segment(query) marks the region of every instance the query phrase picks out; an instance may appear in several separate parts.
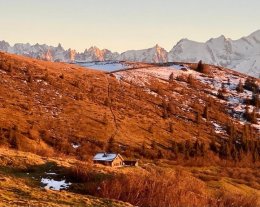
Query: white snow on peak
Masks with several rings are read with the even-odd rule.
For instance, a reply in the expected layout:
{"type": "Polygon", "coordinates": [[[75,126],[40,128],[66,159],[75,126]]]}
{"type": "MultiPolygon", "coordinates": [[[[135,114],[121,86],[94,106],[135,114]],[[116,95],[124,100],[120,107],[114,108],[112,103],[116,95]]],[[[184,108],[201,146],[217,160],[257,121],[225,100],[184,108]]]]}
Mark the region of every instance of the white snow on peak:
{"type": "Polygon", "coordinates": [[[157,44],[156,46],[148,49],[138,50],[130,50],[123,53],[117,58],[120,60],[137,62],[156,63],[161,63],[168,62],[168,54],[166,50],[157,44]]]}
{"type": "Polygon", "coordinates": [[[205,63],[217,65],[229,68],[252,76],[259,77],[260,75],[260,30],[259,30],[246,37],[241,38],[237,40],[233,40],[229,39],[222,35],[217,38],[212,38],[204,43],[192,41],[185,39],[177,43],[169,53],[168,58],[169,61],[192,62],[197,62],[201,60],[205,63]]]}
{"type": "Polygon", "coordinates": [[[56,47],[43,44],[42,45],[38,44],[32,45],[28,43],[24,44],[18,43],[11,47],[6,41],[0,41],[0,51],[12,53],[50,61],[67,62],[82,62],[105,61],[127,61],[153,63],[176,62],[197,62],[201,60],[205,63],[222,66],[256,77],[260,77],[260,30],[258,30],[253,33],[245,37],[243,37],[237,40],[232,40],[222,35],[216,38],[212,38],[205,42],[205,43],[193,41],[188,39],[182,39],[168,52],[157,44],[157,45],[151,48],[140,50],[129,50],[120,54],[116,52],[112,52],[107,49],[100,49],[94,46],[93,46],[81,53],[77,52],[72,49],[65,50],[60,44],[56,47]]]}

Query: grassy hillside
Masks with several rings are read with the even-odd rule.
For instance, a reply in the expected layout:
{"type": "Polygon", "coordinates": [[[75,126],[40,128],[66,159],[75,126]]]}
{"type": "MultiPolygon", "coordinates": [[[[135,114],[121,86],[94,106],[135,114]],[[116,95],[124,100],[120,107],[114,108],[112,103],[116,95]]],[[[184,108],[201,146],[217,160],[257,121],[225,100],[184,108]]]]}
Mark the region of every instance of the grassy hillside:
{"type": "Polygon", "coordinates": [[[65,206],[78,206],[103,207],[112,206],[121,207],[132,206],[129,204],[113,200],[103,199],[90,196],[86,196],[63,190],[64,191],[54,191],[43,188],[44,187],[41,183],[41,178],[46,178],[54,175],[47,172],[54,171],[61,177],[53,179],[59,180],[64,179],[62,175],[66,174],[67,170],[79,163],[76,160],[71,158],[65,159],[47,158],[38,156],[34,154],[0,148],[0,206],[48,206],[52,207],[65,206]]]}
{"type": "MultiPolygon", "coordinates": [[[[109,141],[113,142],[113,150],[128,153],[142,151],[143,148],[160,150],[166,154],[172,147],[174,141],[178,143],[188,140],[192,142],[200,141],[206,144],[206,149],[210,142],[221,139],[227,139],[230,135],[230,128],[234,128],[242,136],[245,126],[250,128],[250,139],[256,139],[259,134],[259,121],[255,124],[236,118],[235,113],[230,113],[229,103],[215,95],[216,91],[211,90],[209,85],[205,84],[205,77],[210,78],[218,76],[219,82],[224,82],[229,77],[245,80],[246,76],[211,66],[209,74],[203,73],[199,76],[192,76],[191,72],[175,71],[171,81],[165,71],[159,72],[168,68],[147,66],[143,69],[132,70],[110,74],[97,71],[84,69],[74,65],[59,63],[52,63],[1,53],[1,83],[0,90],[1,94],[0,125],[2,137],[1,141],[3,145],[7,145],[23,150],[39,153],[50,153],[53,149],[61,151],[67,154],[91,155],[95,152],[109,147],[109,141]],[[72,142],[82,145],[78,150],[73,149],[72,142]],[[123,78],[119,80],[115,77],[121,74],[123,78]]],[[[254,114],[259,117],[259,112],[254,114]]]]}
{"type": "MultiPolygon", "coordinates": [[[[154,200],[153,205],[144,201],[139,204],[140,199],[124,195],[133,195],[132,189],[119,195],[111,194],[104,189],[115,187],[113,183],[120,185],[127,183],[131,186],[130,177],[134,180],[140,175],[140,189],[133,192],[145,192],[141,187],[152,185],[167,188],[173,185],[187,186],[187,180],[194,184],[195,188],[191,187],[181,191],[184,195],[183,200],[164,200],[177,205],[190,205],[187,195],[194,194],[194,202],[198,205],[216,205],[217,198],[222,198],[222,205],[232,202],[240,195],[252,196],[257,193],[260,188],[260,182],[258,174],[260,157],[260,142],[259,79],[252,78],[227,69],[209,65],[198,64],[174,64],[154,65],[130,63],[135,65],[133,69],[108,73],[87,69],[73,64],[57,63],[52,63],[4,53],[0,53],[0,146],[37,154],[46,157],[59,157],[64,160],[70,157],[89,163],[92,156],[99,151],[109,151],[118,152],[125,157],[140,159],[141,166],[138,170],[128,169],[119,170],[119,174],[107,172],[105,178],[110,177],[101,185],[98,181],[90,184],[96,189],[101,186],[101,191],[91,191],[87,187],[94,173],[94,180],[100,175],[95,170],[89,174],[89,169],[97,169],[91,165],[82,172],[74,166],[69,166],[69,178],[78,180],[80,175],[87,177],[69,189],[74,192],[126,201],[136,205],[145,206],[162,205],[161,200],[154,200]],[[180,167],[185,179],[175,178],[180,167]],[[147,177],[147,172],[151,179],[149,183],[142,183],[147,177]],[[198,193],[195,189],[200,186],[203,190],[198,193]],[[162,178],[170,177],[170,183],[162,178]],[[233,195],[225,195],[228,191],[233,195]]],[[[155,189],[150,196],[159,198],[155,189]]],[[[116,192],[122,192],[115,188],[116,192]]]]}

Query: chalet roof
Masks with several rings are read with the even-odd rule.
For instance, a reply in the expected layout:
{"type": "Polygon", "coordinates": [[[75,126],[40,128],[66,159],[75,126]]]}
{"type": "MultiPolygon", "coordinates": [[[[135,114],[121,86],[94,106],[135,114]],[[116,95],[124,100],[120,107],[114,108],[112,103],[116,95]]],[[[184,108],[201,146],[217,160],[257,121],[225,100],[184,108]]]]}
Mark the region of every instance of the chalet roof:
{"type": "Polygon", "coordinates": [[[112,161],[118,156],[120,156],[122,158],[119,154],[113,153],[97,153],[93,158],[94,161],[112,161]]]}

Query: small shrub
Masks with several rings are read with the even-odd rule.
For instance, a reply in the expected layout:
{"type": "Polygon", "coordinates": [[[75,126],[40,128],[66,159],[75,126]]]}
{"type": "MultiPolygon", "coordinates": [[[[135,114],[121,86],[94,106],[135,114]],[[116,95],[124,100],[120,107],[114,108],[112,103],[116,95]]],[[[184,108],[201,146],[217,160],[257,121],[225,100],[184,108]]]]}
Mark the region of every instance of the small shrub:
{"type": "Polygon", "coordinates": [[[251,91],[255,91],[255,92],[259,91],[258,85],[256,79],[251,77],[248,77],[245,82],[244,87],[246,89],[251,91]]]}
{"type": "Polygon", "coordinates": [[[235,194],[227,193],[223,190],[220,194],[218,199],[218,203],[217,206],[222,207],[230,206],[235,207],[254,207],[258,206],[258,200],[257,196],[253,195],[245,195],[235,194]]]}
{"type": "Polygon", "coordinates": [[[64,79],[64,74],[62,74],[60,75],[59,76],[60,79],[64,79]]]}

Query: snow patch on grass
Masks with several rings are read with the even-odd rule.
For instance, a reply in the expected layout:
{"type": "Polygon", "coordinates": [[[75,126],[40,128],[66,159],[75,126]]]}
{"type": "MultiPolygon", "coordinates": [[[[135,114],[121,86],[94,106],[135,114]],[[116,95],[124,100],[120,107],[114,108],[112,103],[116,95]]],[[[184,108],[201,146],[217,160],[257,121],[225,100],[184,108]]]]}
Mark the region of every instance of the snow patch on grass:
{"type": "Polygon", "coordinates": [[[72,143],[71,146],[75,149],[79,148],[81,145],[76,143],[72,143]]]}
{"type": "Polygon", "coordinates": [[[61,190],[69,188],[69,187],[71,184],[69,181],[68,184],[65,180],[57,181],[53,179],[43,178],[41,180],[41,185],[42,183],[45,187],[43,188],[50,190],[61,190]]]}
{"type": "Polygon", "coordinates": [[[215,132],[218,134],[225,134],[226,132],[227,131],[223,129],[223,127],[216,123],[217,122],[212,121],[211,122],[213,125],[215,129],[215,132]]]}

